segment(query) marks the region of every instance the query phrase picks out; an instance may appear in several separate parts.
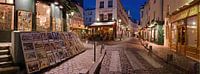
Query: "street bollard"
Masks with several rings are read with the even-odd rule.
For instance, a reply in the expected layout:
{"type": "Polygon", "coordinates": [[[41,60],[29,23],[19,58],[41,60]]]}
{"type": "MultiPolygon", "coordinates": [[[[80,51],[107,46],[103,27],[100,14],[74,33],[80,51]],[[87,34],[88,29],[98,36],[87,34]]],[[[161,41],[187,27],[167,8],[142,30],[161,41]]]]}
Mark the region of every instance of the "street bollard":
{"type": "Polygon", "coordinates": [[[173,61],[173,54],[167,54],[167,63],[168,63],[172,61],[173,61]]]}
{"type": "Polygon", "coordinates": [[[200,64],[197,62],[195,62],[193,66],[193,68],[194,74],[200,74],[200,64]]]}
{"type": "Polygon", "coordinates": [[[152,53],[152,46],[149,46],[149,52],[152,53]]]}

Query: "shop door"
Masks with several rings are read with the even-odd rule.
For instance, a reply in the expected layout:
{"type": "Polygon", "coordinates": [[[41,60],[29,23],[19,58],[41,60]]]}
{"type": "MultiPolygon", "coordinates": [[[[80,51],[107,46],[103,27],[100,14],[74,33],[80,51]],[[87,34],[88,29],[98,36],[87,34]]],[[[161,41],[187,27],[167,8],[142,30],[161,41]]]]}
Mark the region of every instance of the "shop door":
{"type": "Polygon", "coordinates": [[[177,50],[178,53],[185,55],[185,51],[186,41],[186,27],[181,25],[181,26],[178,27],[178,37],[177,50]]]}

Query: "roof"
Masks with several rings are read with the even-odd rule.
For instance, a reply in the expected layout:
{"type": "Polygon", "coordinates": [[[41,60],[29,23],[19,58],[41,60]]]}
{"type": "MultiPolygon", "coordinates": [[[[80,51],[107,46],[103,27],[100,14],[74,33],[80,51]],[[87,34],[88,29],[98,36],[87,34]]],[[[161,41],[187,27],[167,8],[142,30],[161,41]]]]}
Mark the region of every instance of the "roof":
{"type": "Polygon", "coordinates": [[[114,22],[96,22],[91,25],[89,26],[110,26],[116,23],[114,22]]]}

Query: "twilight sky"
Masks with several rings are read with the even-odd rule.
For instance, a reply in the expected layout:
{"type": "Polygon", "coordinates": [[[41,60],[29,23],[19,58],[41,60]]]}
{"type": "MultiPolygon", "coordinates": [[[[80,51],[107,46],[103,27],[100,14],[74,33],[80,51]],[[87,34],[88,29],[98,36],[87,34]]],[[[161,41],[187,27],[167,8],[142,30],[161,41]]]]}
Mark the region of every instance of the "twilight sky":
{"type": "MultiPolygon", "coordinates": [[[[121,0],[122,2],[122,4],[126,10],[130,10],[131,11],[131,15],[132,19],[140,20],[138,19],[140,19],[139,10],[140,10],[140,6],[144,4],[146,0],[121,0]]],[[[84,0],[84,6],[85,10],[87,8],[95,8],[95,0],[84,0]]]]}

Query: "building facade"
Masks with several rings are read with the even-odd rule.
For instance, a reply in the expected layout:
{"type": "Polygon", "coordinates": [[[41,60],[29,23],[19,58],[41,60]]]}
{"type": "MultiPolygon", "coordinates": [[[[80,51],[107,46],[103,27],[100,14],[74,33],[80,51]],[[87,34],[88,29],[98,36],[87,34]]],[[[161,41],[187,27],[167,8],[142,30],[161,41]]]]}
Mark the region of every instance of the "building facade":
{"type": "Polygon", "coordinates": [[[199,19],[200,5],[200,1],[198,0],[166,0],[166,3],[164,3],[164,7],[165,13],[164,11],[165,27],[165,32],[166,38],[165,36],[166,45],[170,47],[172,51],[174,51],[182,55],[186,56],[195,60],[199,61],[200,57],[200,37],[199,39],[200,35],[199,28],[200,23],[199,19]]]}
{"type": "Polygon", "coordinates": [[[95,9],[93,8],[91,9],[85,9],[84,14],[84,23],[87,27],[88,26],[94,23],[96,19],[95,16],[96,16],[95,13],[95,9]]]}
{"type": "Polygon", "coordinates": [[[99,22],[99,25],[97,26],[111,26],[109,27],[104,27],[105,29],[103,30],[107,29],[107,31],[100,31],[103,32],[107,32],[106,34],[110,36],[112,39],[121,38],[126,34],[127,31],[128,33],[128,29],[129,27],[127,26],[131,24],[129,24],[129,20],[128,16],[129,17],[127,13],[123,7],[120,1],[121,0],[96,0],[96,22],[99,22]]]}
{"type": "Polygon", "coordinates": [[[81,6],[77,5],[75,6],[77,7],[79,12],[72,12],[70,15],[70,20],[69,18],[70,22],[69,20],[69,25],[68,25],[70,29],[70,31],[74,32],[81,38],[83,38],[85,33],[86,33],[85,30],[84,20],[83,13],[83,8],[81,6]]]}
{"type": "Polygon", "coordinates": [[[157,44],[162,44],[160,45],[164,44],[164,34],[163,23],[164,25],[163,20],[163,0],[148,0],[145,4],[145,5],[141,7],[141,12],[140,10],[141,16],[141,25],[143,29],[142,30],[143,32],[142,33],[143,39],[153,42],[157,44]]]}

